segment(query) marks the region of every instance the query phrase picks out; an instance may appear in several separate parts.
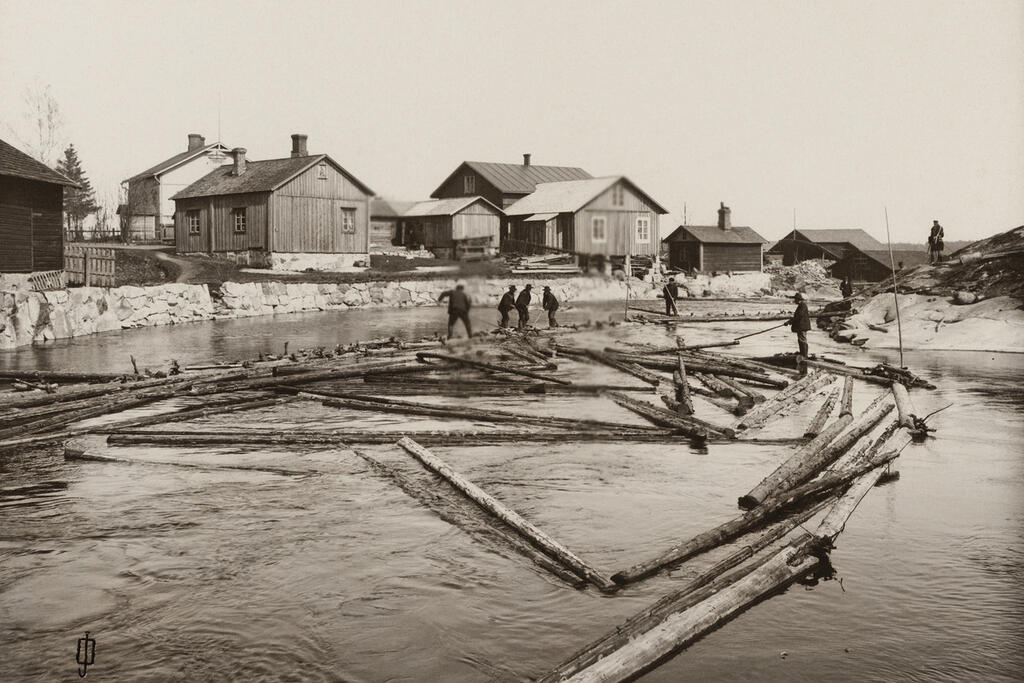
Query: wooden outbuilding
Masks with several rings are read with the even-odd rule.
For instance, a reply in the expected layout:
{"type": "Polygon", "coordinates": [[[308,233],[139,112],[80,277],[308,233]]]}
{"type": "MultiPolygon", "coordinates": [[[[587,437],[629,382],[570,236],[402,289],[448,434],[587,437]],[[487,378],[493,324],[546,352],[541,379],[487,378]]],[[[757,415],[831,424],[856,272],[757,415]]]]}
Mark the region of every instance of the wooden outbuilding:
{"type": "Polygon", "coordinates": [[[372,199],[370,205],[370,249],[383,249],[404,244],[405,222],[403,214],[418,202],[413,201],[398,201],[378,197],[372,199]]]}
{"type": "Polygon", "coordinates": [[[578,255],[582,265],[588,256],[648,256],[656,259],[660,250],[659,216],[668,212],[664,208],[623,175],[538,184],[534,192],[505,208],[509,226],[507,239],[503,238],[502,249],[508,248],[525,253],[570,253],[578,255]]]}
{"type": "Polygon", "coordinates": [[[668,267],[674,269],[687,271],[724,272],[761,271],[763,266],[763,245],[767,242],[754,229],[744,226],[732,226],[731,221],[731,210],[722,203],[718,211],[719,218],[717,226],[680,226],[664,240],[668,247],[668,267]]]}
{"type": "Polygon", "coordinates": [[[895,265],[897,270],[909,269],[926,263],[928,259],[927,251],[915,250],[893,250],[891,262],[888,249],[860,251],[855,249],[849,252],[842,258],[828,266],[828,270],[833,277],[840,278],[850,276],[853,282],[878,282],[892,277],[892,266],[895,265]]]}
{"type": "Polygon", "coordinates": [[[232,150],[233,163],[215,170],[174,195],[176,248],[179,253],[202,253],[224,256],[246,265],[294,270],[333,270],[368,262],[371,189],[326,154],[308,155],[305,135],[293,135],[293,153],[289,158],[247,161],[243,147],[232,150]]]}
{"type": "Polygon", "coordinates": [[[868,251],[884,250],[886,246],[861,229],[801,229],[792,231],[772,246],[767,253],[771,255],[782,256],[782,265],[792,265],[810,259],[840,260],[853,250],[868,251]]]}
{"type": "Polygon", "coordinates": [[[28,273],[63,270],[64,239],[62,225],[64,187],[77,187],[77,183],[0,139],[0,273],[28,273]]]}
{"type": "Polygon", "coordinates": [[[405,224],[405,246],[414,247],[422,245],[440,258],[461,259],[476,256],[490,256],[498,249],[500,224],[504,214],[498,207],[483,197],[465,197],[427,201],[416,204],[407,210],[402,217],[405,224]]]}

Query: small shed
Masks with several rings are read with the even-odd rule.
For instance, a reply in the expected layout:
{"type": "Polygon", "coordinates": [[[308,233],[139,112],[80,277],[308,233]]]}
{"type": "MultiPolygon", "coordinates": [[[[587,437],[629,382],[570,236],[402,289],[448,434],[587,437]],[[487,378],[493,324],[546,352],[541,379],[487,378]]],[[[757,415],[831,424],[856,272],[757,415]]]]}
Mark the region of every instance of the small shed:
{"type": "Polygon", "coordinates": [[[841,229],[805,229],[793,230],[767,250],[769,254],[782,256],[783,265],[793,265],[805,260],[816,259],[837,260],[841,259],[853,250],[868,251],[885,249],[885,245],[861,229],[853,228],[841,229]]]}
{"type": "Polygon", "coordinates": [[[64,187],[78,187],[73,181],[0,139],[0,273],[26,273],[62,270],[64,245],[62,223],[64,187]]]}
{"type": "Polygon", "coordinates": [[[719,217],[717,226],[680,226],[664,240],[668,247],[668,267],[679,270],[696,270],[708,272],[723,271],[761,271],[763,264],[763,246],[766,241],[752,228],[744,226],[732,226],[731,221],[731,210],[722,203],[718,211],[719,217]]]}
{"type": "Polygon", "coordinates": [[[896,265],[897,270],[912,268],[927,262],[928,255],[926,251],[914,250],[893,250],[891,262],[888,249],[881,250],[851,251],[845,256],[827,267],[833,277],[842,278],[850,276],[853,282],[878,282],[891,277],[892,273],[892,265],[896,265]]]}
{"type": "Polygon", "coordinates": [[[413,201],[398,201],[378,197],[372,199],[370,205],[370,243],[371,249],[382,249],[403,244],[403,239],[405,224],[403,214],[418,203],[413,201]]]}
{"type": "Polygon", "coordinates": [[[402,217],[405,224],[405,246],[413,247],[422,245],[440,258],[461,259],[476,255],[488,255],[499,246],[500,223],[505,214],[499,208],[485,198],[477,196],[434,200],[417,203],[406,211],[402,217]]]}

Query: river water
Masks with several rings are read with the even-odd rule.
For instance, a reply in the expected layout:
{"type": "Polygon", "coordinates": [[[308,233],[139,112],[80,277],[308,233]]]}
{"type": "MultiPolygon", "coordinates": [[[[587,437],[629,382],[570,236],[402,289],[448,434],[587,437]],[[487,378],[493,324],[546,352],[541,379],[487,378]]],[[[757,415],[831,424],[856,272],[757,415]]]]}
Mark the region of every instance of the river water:
{"type": "MultiPolygon", "coordinates": [[[[325,449],[224,448],[192,450],[140,447],[114,449],[126,462],[65,461],[58,448],[0,455],[0,680],[75,679],[75,642],[87,630],[98,643],[90,678],[109,680],[529,681],[721,556],[715,554],[611,596],[568,587],[493,536],[481,518],[395,447],[373,446],[352,451],[325,449]],[[406,479],[403,489],[370,462],[383,462],[406,479]]],[[[839,580],[793,588],[752,608],[645,676],[645,680],[1020,681],[1024,669],[1024,467],[1022,463],[1024,355],[983,353],[908,353],[906,363],[939,387],[911,393],[920,414],[954,403],[929,421],[938,437],[907,449],[898,462],[901,479],[871,491],[853,515],[832,556],[839,580]]],[[[787,446],[713,444],[703,453],[684,445],[518,445],[507,447],[431,448],[461,472],[609,575],[735,515],[735,500],[788,455],[787,446]]],[[[442,330],[439,308],[290,315],[128,331],[0,354],[0,368],[55,368],[124,372],[131,354],[144,366],[229,360],[294,348],[394,335],[412,338],[442,330]]],[[[308,402],[197,421],[195,429],[319,427],[437,428],[427,420],[348,413],[308,402]]],[[[634,419],[604,400],[518,395],[507,400],[506,409],[629,421],[634,419]]],[[[865,364],[894,356],[835,345],[819,332],[811,332],[812,349],[865,364]]],[[[731,323],[684,330],[690,343],[758,330],[758,323],[731,323]]],[[[743,341],[743,353],[772,353],[793,346],[792,335],[781,330],[743,341]]],[[[617,306],[582,306],[562,314],[565,321],[622,317],[617,306]]],[[[652,327],[608,329],[609,336],[659,341],[667,332],[652,327]]],[[[858,383],[856,408],[868,404],[872,392],[858,383]]],[[[490,311],[473,315],[479,329],[492,323],[490,311]]],[[[802,414],[788,426],[797,432],[810,414],[802,414]]]]}

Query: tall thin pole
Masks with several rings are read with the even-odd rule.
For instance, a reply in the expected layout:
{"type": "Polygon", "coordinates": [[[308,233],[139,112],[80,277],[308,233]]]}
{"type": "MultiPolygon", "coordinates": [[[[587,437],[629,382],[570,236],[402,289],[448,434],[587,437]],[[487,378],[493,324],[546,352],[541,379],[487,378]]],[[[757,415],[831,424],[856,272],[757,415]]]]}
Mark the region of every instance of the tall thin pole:
{"type": "Polygon", "coordinates": [[[900,360],[900,366],[904,368],[904,354],[903,350],[901,321],[898,298],[897,280],[895,264],[893,255],[887,210],[885,206],[885,213],[887,240],[893,283],[893,288],[895,307],[897,325],[900,360]]]}

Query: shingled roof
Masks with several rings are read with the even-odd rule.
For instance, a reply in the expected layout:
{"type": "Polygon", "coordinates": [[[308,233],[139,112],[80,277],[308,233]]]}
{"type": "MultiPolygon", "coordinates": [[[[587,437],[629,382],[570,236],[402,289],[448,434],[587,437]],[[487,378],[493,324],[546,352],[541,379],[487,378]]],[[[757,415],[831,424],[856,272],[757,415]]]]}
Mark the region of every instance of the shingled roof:
{"type": "Polygon", "coordinates": [[[171,197],[175,199],[274,191],[311,167],[325,160],[364,192],[373,196],[373,191],[348,172],[326,154],[301,157],[291,157],[271,160],[247,161],[244,173],[234,176],[234,165],[230,164],[217,168],[171,197]]]}
{"type": "Polygon", "coordinates": [[[860,252],[866,257],[878,263],[886,268],[890,268],[893,263],[903,263],[905,267],[912,267],[926,263],[928,258],[928,252],[919,250],[894,250],[892,253],[892,263],[890,260],[890,252],[886,249],[884,250],[865,250],[860,252]]]}
{"type": "Polygon", "coordinates": [[[518,216],[532,214],[554,214],[566,212],[573,213],[581,209],[615,184],[621,181],[630,187],[632,191],[646,200],[657,213],[666,214],[666,210],[624,176],[610,176],[606,177],[538,184],[533,192],[504,209],[507,216],[518,216]]]}
{"type": "Polygon", "coordinates": [[[79,187],[75,182],[6,142],[0,138],[0,175],[4,175],[62,185],[74,187],[79,187]]]}
{"type": "Polygon", "coordinates": [[[218,149],[226,153],[229,149],[222,144],[218,142],[191,150],[184,151],[174,155],[160,163],[135,175],[128,179],[130,181],[142,178],[159,175],[174,168],[191,159],[199,156],[213,149],[218,149]]]}
{"type": "Polygon", "coordinates": [[[662,241],[664,242],[679,241],[686,232],[698,242],[720,244],[761,244],[767,241],[751,228],[744,226],[733,226],[728,230],[724,230],[716,226],[680,226],[662,241]]]}
{"type": "Polygon", "coordinates": [[[380,218],[394,218],[402,216],[407,210],[419,203],[415,201],[395,200],[386,199],[377,197],[372,199],[370,205],[370,211],[371,217],[380,218]]]}
{"type": "Polygon", "coordinates": [[[403,213],[403,217],[452,216],[467,207],[478,202],[482,202],[496,211],[498,215],[503,215],[502,210],[486,199],[478,196],[465,197],[431,200],[418,203],[408,209],[403,213]]]}
{"type": "Polygon", "coordinates": [[[466,167],[474,171],[503,194],[530,194],[537,185],[543,183],[593,178],[590,174],[582,168],[574,167],[533,165],[469,161],[465,161],[450,174],[430,196],[437,198],[446,184],[466,167]]]}
{"type": "Polygon", "coordinates": [[[861,229],[800,229],[793,232],[813,243],[848,243],[863,251],[884,249],[886,246],[861,229]]]}

